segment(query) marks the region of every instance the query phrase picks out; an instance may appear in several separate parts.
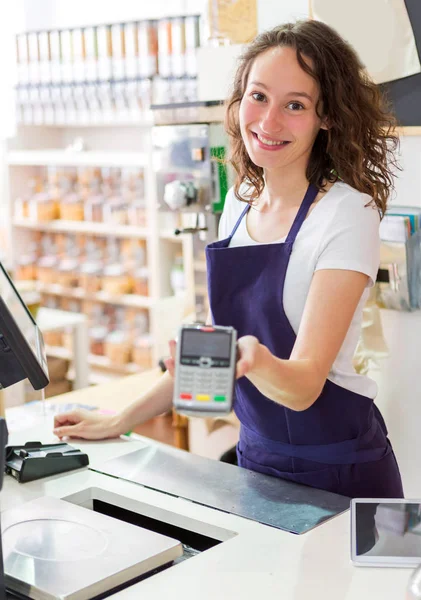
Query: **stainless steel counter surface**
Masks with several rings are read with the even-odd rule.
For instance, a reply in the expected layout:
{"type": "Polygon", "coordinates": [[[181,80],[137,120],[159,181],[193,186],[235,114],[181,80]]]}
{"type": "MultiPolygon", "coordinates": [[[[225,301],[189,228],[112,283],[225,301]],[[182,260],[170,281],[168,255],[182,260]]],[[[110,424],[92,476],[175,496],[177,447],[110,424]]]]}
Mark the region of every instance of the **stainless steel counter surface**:
{"type": "Polygon", "coordinates": [[[297,534],[302,534],[331,518],[349,509],[350,500],[346,497],[291,482],[194,455],[171,447],[158,447],[154,445],[145,445],[145,447],[120,457],[109,460],[94,469],[98,472],[116,477],[191,501],[297,534]]]}

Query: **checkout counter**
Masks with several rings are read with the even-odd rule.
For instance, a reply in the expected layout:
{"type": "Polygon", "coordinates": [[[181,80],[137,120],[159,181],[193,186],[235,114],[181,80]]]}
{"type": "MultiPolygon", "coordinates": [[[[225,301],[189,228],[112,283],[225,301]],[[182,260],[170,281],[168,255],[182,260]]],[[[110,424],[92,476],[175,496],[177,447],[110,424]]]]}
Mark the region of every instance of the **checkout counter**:
{"type": "MultiPolygon", "coordinates": [[[[89,466],[24,483],[5,475],[0,498],[4,571],[7,584],[22,597],[43,600],[83,600],[104,598],[161,600],[170,597],[187,600],[224,598],[302,600],[393,600],[404,599],[410,572],[406,569],[356,568],[350,562],[350,536],[349,499],[201,457],[134,434],[102,442],[70,441],[71,445],[89,456],[89,466]]],[[[42,388],[49,382],[42,351],[42,338],[29,314],[22,310],[12,288],[8,304],[4,305],[5,287],[0,292],[0,332],[3,337],[0,358],[1,382],[9,385],[27,376],[33,385],[42,388]],[[13,322],[12,313],[20,314],[19,327],[13,322]]],[[[158,376],[155,371],[140,377],[78,391],[50,400],[104,406],[104,397],[132,400],[158,376]]],[[[34,428],[12,433],[8,446],[22,446],[31,440],[49,444],[58,443],[52,432],[52,416],[47,416],[34,428]]],[[[29,455],[23,449],[22,462],[29,455]]]]}
{"type": "MultiPolygon", "coordinates": [[[[250,491],[236,489],[238,471],[247,477],[242,481],[254,489],[254,499],[260,482],[270,478],[207,459],[203,459],[135,435],[105,442],[85,442],[72,439],[71,444],[89,454],[90,464],[88,468],[23,484],[7,476],[0,497],[3,522],[5,511],[42,497],[61,498],[86,510],[102,510],[120,519],[128,518],[144,527],[146,521],[157,524],[156,529],[192,548],[194,555],[113,594],[111,598],[160,600],[169,597],[187,600],[225,598],[289,600],[398,600],[403,599],[410,574],[409,569],[356,568],[350,561],[350,519],[348,510],[330,518],[329,507],[325,514],[327,520],[299,535],[234,513],[254,506],[239,506],[239,500],[249,498],[250,491]],[[182,470],[154,469],[158,480],[139,483],[128,480],[143,472],[141,467],[168,450],[170,459],[177,460],[182,455],[182,470]],[[208,475],[203,469],[203,464],[218,477],[218,490],[225,488],[228,499],[231,491],[233,499],[232,513],[229,504],[222,509],[213,508],[215,489],[207,485],[208,475]],[[177,482],[186,472],[193,476],[201,497],[194,501],[177,495],[177,482]],[[120,463],[122,467],[120,474],[115,470],[120,463]]],[[[58,442],[52,433],[51,418],[34,430],[17,432],[10,437],[9,444],[18,445],[36,439],[44,443],[58,442]]],[[[276,515],[284,510],[292,491],[285,489],[279,497],[270,496],[263,499],[276,515]]],[[[295,507],[299,514],[309,509],[314,490],[301,486],[301,498],[295,507]]],[[[92,404],[102,386],[90,389],[92,404]]],[[[75,403],[81,393],[86,400],[86,390],[72,393],[75,403]]],[[[78,569],[78,562],[74,561],[70,568],[78,569]]],[[[180,487],[181,495],[186,495],[186,490],[180,487]]]]}

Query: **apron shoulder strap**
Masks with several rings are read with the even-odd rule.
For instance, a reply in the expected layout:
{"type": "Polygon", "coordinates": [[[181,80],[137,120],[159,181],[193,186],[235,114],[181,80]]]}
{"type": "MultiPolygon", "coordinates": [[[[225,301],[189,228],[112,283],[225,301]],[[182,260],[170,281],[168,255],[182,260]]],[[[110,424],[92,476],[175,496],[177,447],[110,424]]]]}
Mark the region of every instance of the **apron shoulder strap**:
{"type": "Polygon", "coordinates": [[[308,187],[305,195],[293,223],[286,239],[286,243],[290,243],[293,244],[298,233],[308,213],[308,212],[318,193],[318,188],[311,183],[308,187]]]}
{"type": "Polygon", "coordinates": [[[250,206],[248,203],[247,205],[244,210],[243,210],[234,227],[229,237],[231,239],[234,235],[238,228],[243,218],[250,208],[250,206]]]}

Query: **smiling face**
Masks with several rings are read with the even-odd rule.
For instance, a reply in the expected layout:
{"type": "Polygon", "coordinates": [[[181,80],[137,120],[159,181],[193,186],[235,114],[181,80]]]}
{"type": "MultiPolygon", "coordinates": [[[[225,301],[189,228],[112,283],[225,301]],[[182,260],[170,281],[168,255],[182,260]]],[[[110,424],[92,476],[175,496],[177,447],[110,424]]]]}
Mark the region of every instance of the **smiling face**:
{"type": "Polygon", "coordinates": [[[294,166],[301,169],[305,172],[313,144],[320,128],[326,128],[317,114],[316,109],[319,98],[318,82],[301,68],[298,62],[295,49],[287,47],[277,47],[268,50],[257,56],[251,67],[243,97],[240,104],[239,117],[241,135],[251,160],[266,171],[281,170],[294,166]]]}

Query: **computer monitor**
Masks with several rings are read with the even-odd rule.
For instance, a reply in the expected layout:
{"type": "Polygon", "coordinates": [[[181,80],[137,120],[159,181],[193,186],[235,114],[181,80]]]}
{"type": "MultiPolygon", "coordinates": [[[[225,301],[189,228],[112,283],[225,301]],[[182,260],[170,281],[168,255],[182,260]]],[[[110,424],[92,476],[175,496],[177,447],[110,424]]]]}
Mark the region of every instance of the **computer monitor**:
{"type": "Polygon", "coordinates": [[[2,264],[0,262],[0,390],[28,378],[35,390],[43,389],[49,382],[47,363],[42,335],[36,323],[2,264]]]}
{"type": "MultiPolygon", "coordinates": [[[[8,432],[5,420],[0,417],[0,491],[3,486],[3,476],[5,468],[5,449],[7,445],[8,441],[8,432]]],[[[0,528],[0,600],[5,600],[13,597],[7,593],[6,595],[5,582],[3,560],[2,542],[1,533],[1,525],[0,528]]]]}

